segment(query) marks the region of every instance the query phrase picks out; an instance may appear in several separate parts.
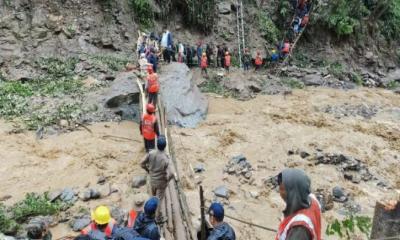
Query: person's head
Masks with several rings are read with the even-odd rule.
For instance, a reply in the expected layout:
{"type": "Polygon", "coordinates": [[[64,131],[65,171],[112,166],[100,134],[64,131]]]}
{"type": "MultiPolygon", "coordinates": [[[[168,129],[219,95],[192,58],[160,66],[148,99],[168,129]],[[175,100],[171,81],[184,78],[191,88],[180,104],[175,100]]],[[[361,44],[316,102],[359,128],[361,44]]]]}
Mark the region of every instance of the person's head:
{"type": "Polygon", "coordinates": [[[150,75],[151,74],[154,72],[153,67],[153,65],[152,64],[148,64],[147,67],[147,71],[150,75]]]}
{"type": "Polygon", "coordinates": [[[272,49],[272,54],[275,54],[276,53],[276,49],[272,49]]]}
{"type": "Polygon", "coordinates": [[[249,51],[249,49],[247,48],[245,48],[245,52],[248,53],[249,51]]]}
{"type": "Polygon", "coordinates": [[[289,43],[289,39],[287,38],[286,37],[284,42],[286,43],[289,43]]]}
{"type": "Polygon", "coordinates": [[[228,56],[229,54],[228,50],[227,52],[226,50],[225,55],[228,56]]]}
{"type": "Polygon", "coordinates": [[[47,231],[47,229],[45,223],[41,221],[30,221],[26,229],[27,231],[27,237],[30,239],[42,239],[45,235],[47,231]]]}
{"type": "Polygon", "coordinates": [[[159,199],[156,197],[152,197],[148,200],[147,200],[144,206],[144,211],[146,215],[146,216],[151,217],[155,217],[155,214],[159,203],[159,199]]]}
{"type": "Polygon", "coordinates": [[[101,205],[103,206],[98,206],[92,213],[92,219],[100,231],[102,231],[106,228],[109,223],[111,219],[111,216],[110,211],[108,207],[101,205]]]}
{"type": "Polygon", "coordinates": [[[157,139],[157,148],[161,151],[163,151],[165,149],[166,145],[166,139],[164,135],[160,135],[157,139]]]}
{"type": "Polygon", "coordinates": [[[222,204],[215,202],[210,205],[208,213],[209,215],[209,220],[212,225],[215,226],[222,222],[224,218],[224,209],[222,205],[222,204]]]}
{"type": "Polygon", "coordinates": [[[153,114],[155,111],[155,106],[152,104],[150,103],[146,105],[146,110],[148,114],[153,114]]]}
{"type": "Polygon", "coordinates": [[[257,55],[259,56],[261,54],[260,51],[257,51],[257,55]]]}
{"type": "Polygon", "coordinates": [[[203,57],[206,57],[206,53],[204,51],[202,54],[203,57]]]}
{"type": "Polygon", "coordinates": [[[284,211],[285,216],[289,215],[300,209],[308,208],[310,204],[309,199],[310,190],[311,186],[310,180],[303,170],[296,169],[292,169],[288,168],[281,172],[278,176],[279,192],[281,197],[286,203],[286,208],[284,211]]]}
{"type": "Polygon", "coordinates": [[[141,53],[140,56],[140,58],[145,58],[146,56],[146,54],[145,53],[141,53]]]}

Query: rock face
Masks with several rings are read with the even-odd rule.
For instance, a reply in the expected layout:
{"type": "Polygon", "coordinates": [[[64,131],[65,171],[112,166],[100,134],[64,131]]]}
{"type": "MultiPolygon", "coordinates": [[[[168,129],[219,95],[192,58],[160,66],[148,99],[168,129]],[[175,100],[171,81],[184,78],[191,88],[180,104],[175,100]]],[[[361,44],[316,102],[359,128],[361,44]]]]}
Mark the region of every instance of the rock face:
{"type": "Polygon", "coordinates": [[[162,99],[166,109],[169,123],[175,124],[182,127],[194,127],[205,118],[208,110],[208,102],[205,96],[200,91],[194,82],[192,74],[188,67],[184,64],[176,63],[171,63],[163,68],[160,76],[161,92],[162,99]]]}
{"type": "Polygon", "coordinates": [[[118,74],[107,92],[101,97],[100,102],[104,102],[104,104],[107,108],[111,108],[116,114],[120,115],[122,119],[137,119],[140,115],[138,109],[140,93],[139,89],[136,82],[136,75],[132,72],[123,72],[118,74]]]}

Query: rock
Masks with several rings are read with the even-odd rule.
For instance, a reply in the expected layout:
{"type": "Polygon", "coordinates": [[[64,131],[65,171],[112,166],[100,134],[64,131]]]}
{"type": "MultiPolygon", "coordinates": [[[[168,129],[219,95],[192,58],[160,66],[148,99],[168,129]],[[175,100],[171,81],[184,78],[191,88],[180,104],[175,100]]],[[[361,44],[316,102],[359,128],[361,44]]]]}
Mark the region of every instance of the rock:
{"type": "Polygon", "coordinates": [[[231,4],[228,2],[222,2],[217,5],[218,8],[218,12],[221,14],[230,14],[231,10],[231,4]]]}
{"type": "Polygon", "coordinates": [[[395,88],[393,91],[395,92],[393,93],[400,94],[400,87],[395,88]]]}
{"type": "Polygon", "coordinates": [[[345,194],[343,188],[342,188],[338,186],[337,186],[333,188],[332,193],[335,198],[340,198],[344,196],[345,196],[345,194]]]}
{"type": "Polygon", "coordinates": [[[207,99],[200,91],[195,83],[192,73],[185,64],[177,63],[174,62],[163,67],[163,74],[160,76],[161,94],[166,110],[169,123],[175,124],[182,127],[194,127],[205,118],[208,110],[208,103],[207,99]]]}
{"type": "Polygon", "coordinates": [[[56,200],[61,196],[62,192],[62,190],[56,190],[54,191],[49,193],[49,198],[50,202],[54,202],[56,200]]]}
{"type": "Polygon", "coordinates": [[[122,119],[131,119],[138,118],[139,114],[139,102],[140,92],[136,82],[136,75],[132,72],[123,72],[118,74],[115,79],[112,83],[108,91],[106,91],[99,101],[104,103],[107,108],[110,108],[121,115],[122,119]]]}
{"type": "Polygon", "coordinates": [[[100,176],[97,181],[97,184],[103,185],[105,183],[107,179],[105,176],[100,176]]]}
{"type": "Polygon", "coordinates": [[[80,194],[80,198],[84,201],[89,201],[91,198],[91,191],[92,190],[88,189],[86,190],[80,194]]]}
{"type": "Polygon", "coordinates": [[[327,191],[323,189],[317,189],[315,194],[321,206],[322,212],[328,211],[332,209],[334,206],[333,200],[333,196],[327,191]]]}
{"type": "Polygon", "coordinates": [[[225,199],[229,199],[229,190],[224,186],[220,186],[218,187],[214,190],[214,194],[218,197],[225,198],[225,199]]]}
{"type": "Polygon", "coordinates": [[[195,169],[193,169],[195,173],[200,173],[204,171],[205,171],[204,165],[202,164],[198,164],[193,168],[195,169]]]}
{"type": "Polygon", "coordinates": [[[97,86],[99,83],[99,81],[95,78],[91,76],[88,76],[84,81],[83,79],[83,83],[86,88],[90,88],[94,86],[97,86]]]}
{"type": "Polygon", "coordinates": [[[60,127],[61,127],[65,128],[69,126],[69,122],[67,120],[63,119],[62,118],[59,122],[60,127]]]}
{"type": "Polygon", "coordinates": [[[46,229],[50,227],[53,222],[54,219],[50,216],[38,216],[31,219],[26,227],[26,230],[28,234],[36,234],[36,233],[45,231],[46,229]]]}
{"type": "Polygon", "coordinates": [[[10,195],[2,195],[4,196],[0,196],[0,202],[5,201],[12,198],[12,196],[10,195]]]}
{"type": "Polygon", "coordinates": [[[309,157],[310,155],[310,154],[304,151],[301,151],[300,154],[301,158],[304,158],[302,159],[309,157]]]}
{"type": "Polygon", "coordinates": [[[80,231],[90,224],[91,220],[91,217],[87,215],[84,216],[73,220],[70,225],[73,230],[73,231],[77,232],[80,231]]]}
{"type": "Polygon", "coordinates": [[[353,175],[352,179],[351,180],[353,183],[358,184],[361,182],[361,177],[357,174],[358,175],[353,175]]]}
{"type": "Polygon", "coordinates": [[[125,221],[125,219],[128,213],[123,209],[121,208],[116,207],[112,207],[111,210],[111,216],[116,220],[118,225],[123,226],[125,221]]]}
{"type": "Polygon", "coordinates": [[[259,192],[255,191],[251,191],[249,192],[251,197],[257,199],[258,199],[259,195],[259,192]]]}
{"type": "Polygon", "coordinates": [[[399,83],[400,83],[400,69],[397,69],[397,70],[390,72],[389,72],[385,78],[382,78],[382,82],[381,80],[383,86],[386,87],[387,87],[390,82],[395,81],[399,83]]]}
{"type": "Polygon", "coordinates": [[[357,203],[353,201],[349,201],[343,204],[344,209],[345,209],[350,213],[355,214],[361,212],[362,209],[360,204],[357,203]]]}
{"type": "Polygon", "coordinates": [[[71,188],[67,188],[63,190],[60,197],[61,200],[68,203],[72,203],[76,201],[75,193],[71,188]]]}
{"type": "Polygon", "coordinates": [[[308,86],[320,86],[324,85],[324,80],[320,75],[316,74],[312,74],[304,76],[302,80],[305,85],[308,86]]]}
{"type": "Polygon", "coordinates": [[[95,189],[91,189],[90,193],[91,199],[98,199],[102,196],[101,195],[100,191],[99,191],[95,189]]]}
{"type": "Polygon", "coordinates": [[[146,185],[147,180],[146,176],[135,176],[132,181],[132,188],[139,188],[145,185],[146,185]]]}

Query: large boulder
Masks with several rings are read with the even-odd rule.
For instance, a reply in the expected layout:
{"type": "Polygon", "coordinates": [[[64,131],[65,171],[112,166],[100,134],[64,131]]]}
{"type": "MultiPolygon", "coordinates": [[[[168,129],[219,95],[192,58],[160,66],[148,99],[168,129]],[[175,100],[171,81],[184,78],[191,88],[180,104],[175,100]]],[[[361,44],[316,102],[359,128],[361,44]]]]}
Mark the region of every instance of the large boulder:
{"type": "Polygon", "coordinates": [[[164,104],[166,108],[168,121],[173,124],[183,127],[194,127],[205,118],[208,110],[208,102],[205,96],[200,91],[195,83],[192,73],[185,64],[177,63],[171,63],[163,68],[160,76],[161,96],[164,104]]]}
{"type": "Polygon", "coordinates": [[[387,87],[388,86],[390,82],[396,82],[400,83],[400,69],[397,69],[397,70],[390,72],[386,75],[386,77],[381,79],[381,84],[383,87],[387,87]]]}
{"type": "Polygon", "coordinates": [[[137,118],[138,112],[138,108],[140,93],[136,80],[136,75],[132,72],[123,72],[118,74],[108,90],[102,97],[106,107],[113,109],[116,114],[121,115],[122,119],[132,119],[137,118]]]}

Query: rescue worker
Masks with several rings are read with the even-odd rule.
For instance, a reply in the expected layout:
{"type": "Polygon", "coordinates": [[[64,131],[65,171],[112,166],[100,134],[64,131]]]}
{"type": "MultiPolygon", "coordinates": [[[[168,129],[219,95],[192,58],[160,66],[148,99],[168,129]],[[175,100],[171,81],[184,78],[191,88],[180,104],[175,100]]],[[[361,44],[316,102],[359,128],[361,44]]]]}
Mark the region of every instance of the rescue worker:
{"type": "Polygon", "coordinates": [[[141,212],[143,212],[144,201],[140,200],[135,200],[133,203],[133,208],[129,211],[128,216],[128,220],[127,227],[132,228],[133,228],[135,221],[138,215],[140,215],[141,212]]]}
{"type": "Polygon", "coordinates": [[[140,70],[140,72],[142,75],[144,77],[146,73],[148,66],[148,62],[146,58],[145,53],[141,53],[140,58],[138,61],[140,70]]]}
{"type": "Polygon", "coordinates": [[[211,205],[208,212],[209,216],[209,221],[213,228],[213,229],[207,239],[208,240],[234,240],[236,239],[235,232],[231,226],[222,220],[224,220],[224,209],[222,205],[219,203],[215,202],[211,204],[211,205]]]}
{"type": "Polygon", "coordinates": [[[148,103],[150,103],[154,105],[155,107],[157,104],[157,97],[160,86],[159,84],[158,75],[155,73],[154,73],[152,65],[149,64],[147,69],[148,73],[146,84],[145,88],[148,94],[148,103]]]}
{"type": "Polygon", "coordinates": [[[161,208],[164,204],[165,196],[165,190],[170,180],[173,178],[177,179],[174,169],[170,162],[171,161],[169,157],[165,151],[166,145],[166,139],[164,135],[160,135],[157,140],[157,150],[153,150],[148,154],[146,156],[141,163],[141,167],[149,173],[150,177],[150,183],[152,196],[156,196],[160,202],[160,208],[157,209],[157,215],[156,213],[157,220],[161,222],[165,221],[164,217],[161,214],[161,208]]]}
{"type": "Polygon", "coordinates": [[[92,222],[84,229],[81,232],[82,235],[87,235],[92,239],[111,239],[114,235],[117,229],[116,222],[115,220],[111,218],[111,216],[109,208],[105,206],[98,206],[92,214],[92,222]]]}
{"type": "Polygon", "coordinates": [[[193,54],[192,49],[187,43],[186,46],[185,50],[186,56],[186,63],[189,68],[193,66],[193,59],[192,61],[193,54]]]}
{"type": "Polygon", "coordinates": [[[231,57],[228,51],[225,52],[224,65],[225,69],[227,73],[229,73],[229,69],[231,64],[231,57]]]}
{"type": "Polygon", "coordinates": [[[200,40],[197,45],[197,53],[198,65],[199,67],[201,63],[201,59],[203,51],[202,48],[200,40]]]}
{"type": "Polygon", "coordinates": [[[201,71],[202,75],[206,77],[207,79],[208,75],[207,71],[208,63],[208,59],[206,55],[206,53],[202,53],[201,64],[200,62],[201,71]],[[205,76],[204,74],[205,72],[205,76]]]}
{"type": "Polygon", "coordinates": [[[288,39],[285,39],[285,43],[284,41],[281,51],[281,58],[284,58],[289,54],[290,50],[290,43],[288,39]]]}
{"type": "Polygon", "coordinates": [[[178,45],[178,61],[179,63],[183,63],[184,61],[185,51],[185,49],[184,45],[180,42],[178,45]]]}
{"type": "Polygon", "coordinates": [[[151,47],[150,52],[147,58],[148,62],[148,63],[152,65],[153,69],[154,72],[157,73],[158,63],[158,58],[156,54],[155,55],[155,50],[156,49],[152,48],[151,47]]]}
{"type": "Polygon", "coordinates": [[[217,63],[219,67],[224,68],[224,50],[222,46],[218,46],[217,53],[217,62],[219,63],[217,63]]]}
{"type": "Polygon", "coordinates": [[[140,122],[140,132],[141,134],[144,138],[144,143],[146,152],[149,152],[150,150],[155,148],[155,137],[160,135],[156,116],[154,115],[155,111],[155,106],[152,104],[147,104],[146,107],[146,112],[142,117],[141,121],[140,122]]]}
{"type": "Polygon", "coordinates": [[[137,218],[134,225],[133,229],[139,233],[141,237],[147,238],[151,240],[160,240],[160,233],[155,220],[155,215],[159,204],[159,200],[155,197],[151,197],[145,204],[144,208],[144,212],[141,213],[137,218]]]}
{"type": "Polygon", "coordinates": [[[133,228],[129,228],[128,227],[124,228],[121,228],[117,231],[113,240],[149,240],[148,238],[144,238],[140,236],[138,232],[136,232],[133,228]]]}
{"type": "Polygon", "coordinates": [[[275,240],[321,240],[321,211],[319,203],[315,196],[311,194],[310,185],[310,180],[303,170],[296,169],[286,169],[278,175],[278,180],[280,196],[286,203],[286,207],[283,212],[284,218],[280,224],[275,240]]]}
{"type": "Polygon", "coordinates": [[[255,71],[257,71],[261,68],[263,61],[263,60],[259,51],[257,51],[257,54],[255,60],[255,71]]]}
{"type": "Polygon", "coordinates": [[[277,49],[272,49],[271,54],[271,61],[272,63],[276,63],[279,59],[279,55],[276,50],[277,49]]]}
{"type": "Polygon", "coordinates": [[[211,44],[207,44],[206,48],[207,64],[209,66],[211,66],[212,62],[212,58],[211,58],[213,54],[213,50],[212,43],[211,44]]]}
{"type": "Polygon", "coordinates": [[[247,71],[250,69],[251,61],[251,56],[249,52],[248,48],[245,48],[244,54],[243,56],[244,70],[247,71]]]}

